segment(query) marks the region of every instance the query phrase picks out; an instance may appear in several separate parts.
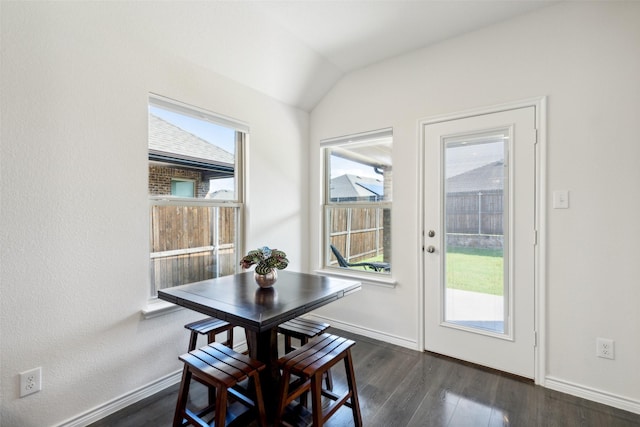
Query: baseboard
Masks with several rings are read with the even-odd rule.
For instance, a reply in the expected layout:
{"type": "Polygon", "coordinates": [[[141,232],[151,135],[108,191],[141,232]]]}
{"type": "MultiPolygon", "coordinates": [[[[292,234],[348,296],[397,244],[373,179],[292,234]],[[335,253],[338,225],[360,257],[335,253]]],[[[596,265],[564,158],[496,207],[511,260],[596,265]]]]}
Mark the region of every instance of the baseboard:
{"type": "Polygon", "coordinates": [[[572,383],[558,378],[546,376],[544,387],[551,389],[603,404],[620,409],[635,413],[640,415],[640,401],[624,397],[600,390],[578,384],[572,383]]]}
{"type": "Polygon", "coordinates": [[[76,416],[57,425],[57,427],[82,427],[97,421],[107,416],[138,402],[139,401],[163,390],[181,381],[182,370],[178,370],[153,382],[139,388],[116,398],[104,404],[76,416]]]}
{"type": "MultiPolygon", "coordinates": [[[[123,395],[92,409],[63,422],[55,427],[82,427],[95,422],[157,393],[181,381],[182,369],[181,369],[155,381],[123,395]]],[[[234,350],[242,353],[247,350],[247,346],[246,341],[241,341],[234,345],[234,350]]]]}
{"type": "Polygon", "coordinates": [[[348,323],[343,322],[327,317],[314,314],[307,314],[303,316],[306,317],[331,324],[332,327],[363,336],[410,349],[420,351],[417,341],[398,336],[385,333],[375,330],[366,328],[348,323]]]}

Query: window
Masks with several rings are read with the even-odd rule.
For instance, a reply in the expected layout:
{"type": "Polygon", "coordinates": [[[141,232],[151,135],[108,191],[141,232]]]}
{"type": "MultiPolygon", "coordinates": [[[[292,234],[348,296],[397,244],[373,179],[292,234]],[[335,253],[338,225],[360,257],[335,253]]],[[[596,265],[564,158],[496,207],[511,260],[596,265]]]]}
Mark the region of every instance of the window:
{"type": "Polygon", "coordinates": [[[183,180],[171,178],[171,195],[174,196],[188,197],[192,198],[195,197],[195,180],[183,180]]]}
{"type": "Polygon", "coordinates": [[[238,269],[241,250],[238,243],[242,241],[241,218],[243,205],[242,152],[249,128],[242,123],[181,103],[153,95],[149,98],[149,139],[148,143],[150,216],[150,262],[151,296],[157,296],[157,290],[235,273],[238,269]]]}
{"type": "Polygon", "coordinates": [[[325,173],[324,229],[325,239],[324,252],[325,267],[381,274],[389,274],[391,270],[391,213],[392,191],[392,129],[376,131],[326,140],[321,143],[324,151],[325,173]]]}

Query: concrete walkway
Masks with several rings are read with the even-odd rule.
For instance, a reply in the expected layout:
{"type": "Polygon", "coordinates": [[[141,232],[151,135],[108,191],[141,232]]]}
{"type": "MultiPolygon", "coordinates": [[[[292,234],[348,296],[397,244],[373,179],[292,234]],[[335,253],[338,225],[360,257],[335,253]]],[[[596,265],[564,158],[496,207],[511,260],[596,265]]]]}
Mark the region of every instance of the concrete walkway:
{"type": "Polygon", "coordinates": [[[446,300],[446,313],[448,321],[504,321],[504,312],[503,297],[499,296],[453,289],[447,289],[446,300]]]}

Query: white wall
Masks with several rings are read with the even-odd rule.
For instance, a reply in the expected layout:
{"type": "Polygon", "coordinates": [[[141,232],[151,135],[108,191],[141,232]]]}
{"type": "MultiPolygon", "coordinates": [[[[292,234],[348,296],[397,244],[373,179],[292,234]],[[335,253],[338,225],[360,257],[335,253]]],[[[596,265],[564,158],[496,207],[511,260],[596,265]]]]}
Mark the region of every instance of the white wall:
{"type": "Polygon", "coordinates": [[[288,251],[292,270],[306,270],[307,201],[305,183],[307,159],[308,114],[286,106],[220,76],[145,46],[135,34],[119,32],[119,16],[112,3],[2,2],[1,129],[1,300],[0,304],[1,386],[1,423],[3,427],[58,425],[181,369],[177,357],[186,350],[187,338],[183,325],[202,316],[186,310],[147,320],[141,319],[141,310],[147,303],[148,288],[147,103],[150,91],[248,122],[251,127],[250,156],[248,248],[266,244],[288,251]],[[43,391],[24,398],[18,398],[18,373],[41,365],[43,391]]]}
{"type": "MultiPolygon", "coordinates": [[[[319,141],[326,138],[387,127],[394,128],[394,168],[393,273],[399,285],[392,290],[367,285],[357,297],[361,302],[355,307],[346,299],[321,309],[319,314],[370,335],[381,336],[410,345],[418,341],[419,309],[419,207],[418,203],[419,157],[418,119],[546,95],[548,98],[548,125],[547,190],[570,190],[570,209],[545,211],[547,224],[546,319],[546,385],[560,389],[640,412],[640,372],[637,367],[640,350],[640,261],[640,185],[640,146],[638,142],[640,102],[640,2],[571,2],[551,7],[354,72],[342,79],[311,113],[311,140],[312,175],[310,201],[313,230],[320,230],[319,141]],[[596,336],[615,339],[616,360],[595,357],[596,336]]],[[[319,233],[313,236],[312,259],[318,261],[319,233]]]]}

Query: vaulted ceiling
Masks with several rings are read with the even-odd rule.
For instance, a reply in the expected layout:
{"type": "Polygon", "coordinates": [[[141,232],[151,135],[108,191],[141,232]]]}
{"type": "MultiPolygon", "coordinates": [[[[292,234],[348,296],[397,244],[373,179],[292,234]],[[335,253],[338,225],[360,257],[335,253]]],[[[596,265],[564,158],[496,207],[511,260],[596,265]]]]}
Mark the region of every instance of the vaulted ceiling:
{"type": "Polygon", "coordinates": [[[524,14],[556,2],[549,0],[511,0],[371,1],[217,1],[117,2],[121,30],[142,38],[145,42],[259,91],[285,103],[310,111],[344,74],[371,64],[524,14]]]}

